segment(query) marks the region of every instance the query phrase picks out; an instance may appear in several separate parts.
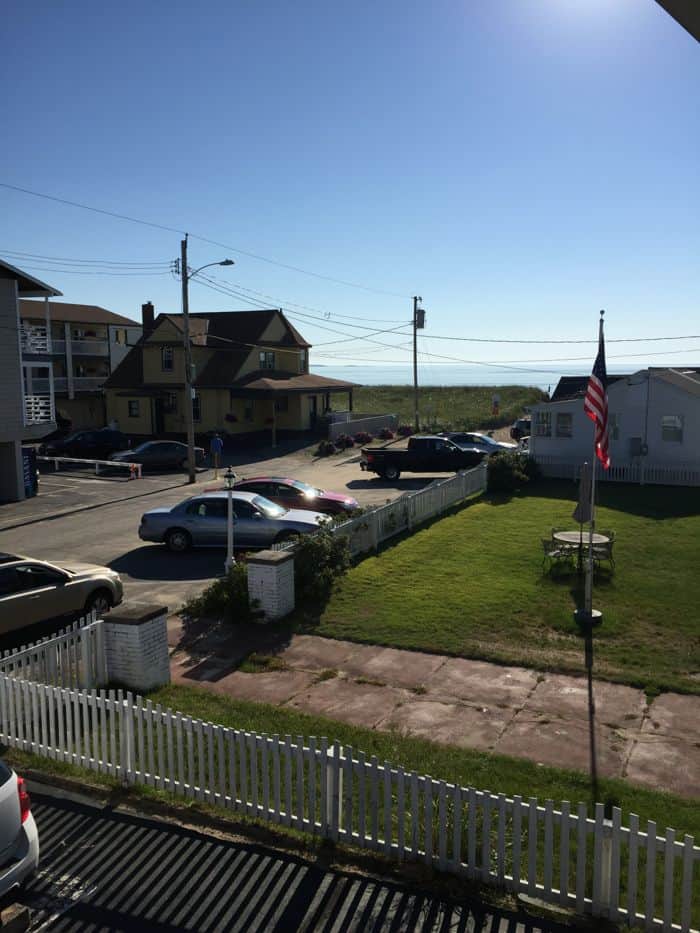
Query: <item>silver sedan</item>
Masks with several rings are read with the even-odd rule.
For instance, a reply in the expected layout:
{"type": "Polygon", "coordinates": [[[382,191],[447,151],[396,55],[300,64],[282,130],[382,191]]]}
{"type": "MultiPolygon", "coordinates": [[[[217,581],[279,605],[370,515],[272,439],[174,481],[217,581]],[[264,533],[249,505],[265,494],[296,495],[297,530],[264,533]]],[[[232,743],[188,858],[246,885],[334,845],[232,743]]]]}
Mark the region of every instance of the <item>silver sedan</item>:
{"type": "MultiPolygon", "coordinates": [[[[216,491],[189,498],[172,508],[156,508],[143,514],[139,528],[139,537],[145,541],[165,543],[171,551],[182,552],[193,546],[227,546],[228,493],[216,491]]],[[[257,494],[235,490],[233,497],[234,545],[237,548],[264,548],[276,543],[294,538],[301,534],[315,531],[328,520],[328,516],[304,510],[286,509],[257,494]]]]}

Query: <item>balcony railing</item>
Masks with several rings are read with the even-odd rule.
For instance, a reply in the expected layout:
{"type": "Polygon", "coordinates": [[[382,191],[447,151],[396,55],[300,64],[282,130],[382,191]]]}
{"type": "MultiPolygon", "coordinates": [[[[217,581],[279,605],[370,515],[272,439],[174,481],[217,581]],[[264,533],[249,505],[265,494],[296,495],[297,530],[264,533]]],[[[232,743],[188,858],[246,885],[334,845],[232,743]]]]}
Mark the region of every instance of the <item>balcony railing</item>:
{"type": "Polygon", "coordinates": [[[51,423],[55,421],[55,412],[53,399],[51,395],[30,395],[25,397],[25,403],[24,422],[25,426],[37,424],[51,423]]]}
{"type": "MultiPolygon", "coordinates": [[[[75,355],[96,356],[109,356],[109,344],[107,340],[91,339],[83,339],[79,340],[75,339],[70,341],[71,354],[75,355]]],[[[52,352],[59,354],[66,354],[66,339],[54,339],[52,342],[52,352]]]]}
{"type": "MultiPolygon", "coordinates": [[[[95,391],[101,389],[108,376],[106,374],[99,377],[73,377],[73,388],[75,392],[86,391],[95,391]]],[[[45,378],[34,378],[32,381],[32,389],[37,392],[44,393],[50,391],[50,387],[49,380],[45,378]]],[[[68,380],[66,376],[54,377],[53,383],[55,392],[64,393],[68,391],[68,380]]]]}
{"type": "Polygon", "coordinates": [[[41,354],[51,352],[51,336],[45,325],[31,324],[22,320],[20,324],[20,334],[21,352],[31,354],[41,354]]]}

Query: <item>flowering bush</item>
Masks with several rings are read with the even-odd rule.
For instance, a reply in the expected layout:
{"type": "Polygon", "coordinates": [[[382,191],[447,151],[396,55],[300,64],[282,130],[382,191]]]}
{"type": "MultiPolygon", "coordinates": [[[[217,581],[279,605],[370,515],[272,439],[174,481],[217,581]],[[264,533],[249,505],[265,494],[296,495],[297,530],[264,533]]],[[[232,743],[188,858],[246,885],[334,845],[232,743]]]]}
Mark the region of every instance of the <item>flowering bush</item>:
{"type": "Polygon", "coordinates": [[[394,433],[390,429],[385,427],[379,433],[379,438],[385,440],[390,440],[394,438],[394,433]]]}
{"type": "Polygon", "coordinates": [[[373,436],[370,432],[360,431],[354,435],[354,442],[359,445],[369,444],[373,439],[373,436]]]}
{"type": "Polygon", "coordinates": [[[335,445],[338,450],[342,450],[348,448],[352,448],[354,444],[353,438],[346,434],[340,434],[335,441],[335,445]]]}
{"type": "Polygon", "coordinates": [[[405,424],[398,427],[397,433],[402,437],[409,437],[414,433],[413,428],[409,425],[405,424]]]}
{"type": "Polygon", "coordinates": [[[336,448],[332,441],[324,440],[320,442],[316,452],[316,457],[325,457],[333,454],[336,452],[336,448]]]}

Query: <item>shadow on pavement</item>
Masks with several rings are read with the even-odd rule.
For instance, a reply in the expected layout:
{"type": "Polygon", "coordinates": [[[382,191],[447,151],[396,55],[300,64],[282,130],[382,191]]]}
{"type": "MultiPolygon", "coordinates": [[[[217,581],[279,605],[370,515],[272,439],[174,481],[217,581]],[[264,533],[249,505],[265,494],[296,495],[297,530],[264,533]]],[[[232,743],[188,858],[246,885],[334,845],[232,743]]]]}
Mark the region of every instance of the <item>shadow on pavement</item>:
{"type": "Polygon", "coordinates": [[[162,545],[143,545],[111,561],[108,567],[135,580],[181,581],[186,580],[202,580],[220,576],[222,572],[224,548],[210,548],[194,550],[181,554],[173,554],[162,545]]]}
{"type": "Polygon", "coordinates": [[[338,930],[452,932],[457,933],[523,931],[557,933],[563,928],[547,921],[536,922],[512,911],[488,907],[474,897],[454,899],[416,887],[409,888],[398,880],[327,868],[319,857],[315,863],[252,841],[217,837],[189,828],[114,809],[109,805],[81,803],[45,796],[32,787],[34,810],[42,842],[41,872],[22,893],[21,900],[34,911],[32,929],[84,931],[100,928],[117,931],[244,930],[254,933],[285,933],[292,930],[323,931],[338,930]]]}

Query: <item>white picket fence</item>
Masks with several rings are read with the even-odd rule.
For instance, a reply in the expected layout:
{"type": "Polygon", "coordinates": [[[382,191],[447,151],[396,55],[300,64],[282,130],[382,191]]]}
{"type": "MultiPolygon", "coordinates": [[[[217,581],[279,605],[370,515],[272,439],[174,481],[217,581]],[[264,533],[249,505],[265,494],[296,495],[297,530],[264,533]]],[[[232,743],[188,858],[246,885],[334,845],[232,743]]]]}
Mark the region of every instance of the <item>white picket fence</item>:
{"type": "MultiPolygon", "coordinates": [[[[613,463],[608,470],[603,470],[600,464],[596,464],[596,479],[600,481],[631,483],[643,485],[648,484],[683,486],[700,486],[700,462],[691,462],[672,466],[645,462],[643,459],[628,463],[613,463]]],[[[573,462],[565,458],[541,455],[534,455],[544,477],[578,480],[582,464],[573,462]]]]}
{"type": "MultiPolygon", "coordinates": [[[[347,535],[351,557],[377,549],[381,543],[409,530],[418,525],[441,514],[470,495],[485,491],[487,480],[487,465],[483,463],[471,469],[442,480],[437,480],[422,490],[405,494],[393,501],[331,527],[334,534],[347,535]]],[[[272,546],[274,550],[295,549],[296,543],[282,543],[272,546]]]]}
{"type": "Polygon", "coordinates": [[[0,679],[0,738],[11,747],[114,777],[127,785],[143,785],[268,822],[287,826],[401,861],[419,861],[442,871],[533,896],[583,912],[653,929],[691,931],[700,904],[700,850],[690,835],[678,840],[672,828],[659,835],[653,821],[642,828],[633,814],[624,826],[618,807],[606,822],[601,803],[590,816],[585,805],[555,804],[461,787],[411,772],[323,739],[254,734],[194,719],[127,693],[70,690],[1,674],[0,679]]]}
{"type": "Polygon", "coordinates": [[[88,689],[107,684],[108,675],[105,654],[103,624],[93,612],[54,635],[27,646],[21,646],[19,650],[5,650],[0,659],[0,674],[45,684],[88,689]]]}

